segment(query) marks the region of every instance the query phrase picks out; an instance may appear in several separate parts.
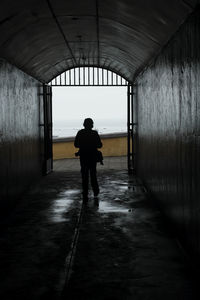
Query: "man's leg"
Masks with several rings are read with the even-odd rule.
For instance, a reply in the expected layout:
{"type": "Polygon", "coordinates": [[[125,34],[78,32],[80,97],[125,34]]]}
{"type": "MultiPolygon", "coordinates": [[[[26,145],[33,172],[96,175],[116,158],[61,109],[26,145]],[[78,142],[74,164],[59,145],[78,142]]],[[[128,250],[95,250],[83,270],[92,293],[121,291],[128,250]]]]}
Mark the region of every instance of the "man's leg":
{"type": "Polygon", "coordinates": [[[95,163],[91,164],[90,169],[91,185],[93,190],[94,196],[97,196],[99,193],[99,187],[97,179],[96,168],[96,161],[95,163]]]}
{"type": "Polygon", "coordinates": [[[89,169],[87,164],[83,161],[81,161],[81,167],[82,183],[83,197],[87,197],[88,195],[88,189],[89,173],[89,169]]]}

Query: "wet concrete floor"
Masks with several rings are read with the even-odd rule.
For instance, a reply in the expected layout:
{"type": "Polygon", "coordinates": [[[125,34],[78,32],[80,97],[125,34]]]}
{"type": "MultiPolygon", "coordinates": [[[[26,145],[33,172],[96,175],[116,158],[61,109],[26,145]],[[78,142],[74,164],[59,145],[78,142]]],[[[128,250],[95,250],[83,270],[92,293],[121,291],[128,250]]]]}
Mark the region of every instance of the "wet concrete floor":
{"type": "Polygon", "coordinates": [[[111,169],[111,162],[105,162],[105,166],[99,168],[99,180],[101,192],[97,200],[91,194],[87,203],[83,203],[81,196],[81,183],[79,165],[73,161],[60,161],[55,163],[55,171],[43,179],[24,196],[19,205],[11,215],[1,223],[0,247],[1,251],[0,266],[1,273],[0,290],[0,299],[36,299],[115,300],[177,299],[199,299],[196,290],[196,285],[190,267],[178,245],[175,238],[166,225],[161,214],[138,179],[128,175],[123,162],[115,159],[111,169]],[[70,172],[67,167],[72,163],[70,172]]]}

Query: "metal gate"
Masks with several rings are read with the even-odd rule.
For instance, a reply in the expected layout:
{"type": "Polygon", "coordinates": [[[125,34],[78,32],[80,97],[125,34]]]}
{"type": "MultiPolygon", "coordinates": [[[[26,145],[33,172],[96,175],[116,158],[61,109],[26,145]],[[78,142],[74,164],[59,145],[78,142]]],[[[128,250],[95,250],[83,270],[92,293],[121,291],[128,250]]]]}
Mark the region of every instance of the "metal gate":
{"type": "Polygon", "coordinates": [[[50,86],[66,86],[71,87],[76,86],[74,87],[83,86],[128,86],[128,81],[122,77],[118,74],[106,69],[94,67],[79,67],[71,69],[70,69],[66,71],[59,75],[51,81],[49,83],[50,86]]]}
{"type": "Polygon", "coordinates": [[[129,83],[128,85],[127,94],[127,161],[128,169],[129,173],[136,173],[136,161],[137,141],[137,101],[135,89],[135,85],[129,83]]]}
{"type": "Polygon", "coordinates": [[[43,170],[43,174],[47,174],[51,172],[53,168],[53,161],[52,140],[52,87],[48,85],[44,84],[43,84],[41,88],[40,96],[42,96],[40,104],[40,133],[42,149],[41,150],[42,160],[43,170]]]}
{"type": "Polygon", "coordinates": [[[49,85],[44,87],[44,107],[46,112],[45,115],[46,124],[44,129],[47,136],[46,140],[45,151],[46,153],[47,171],[52,169],[52,146],[49,144],[52,143],[52,112],[49,106],[52,100],[51,97],[52,94],[51,87],[56,86],[54,87],[63,86],[69,87],[76,86],[74,87],[87,86],[127,86],[127,165],[129,173],[135,172],[136,168],[136,162],[135,158],[136,154],[136,130],[137,126],[136,113],[136,105],[134,108],[134,85],[119,75],[109,70],[95,67],[77,67],[66,71],[59,75],[47,84],[49,85]]]}

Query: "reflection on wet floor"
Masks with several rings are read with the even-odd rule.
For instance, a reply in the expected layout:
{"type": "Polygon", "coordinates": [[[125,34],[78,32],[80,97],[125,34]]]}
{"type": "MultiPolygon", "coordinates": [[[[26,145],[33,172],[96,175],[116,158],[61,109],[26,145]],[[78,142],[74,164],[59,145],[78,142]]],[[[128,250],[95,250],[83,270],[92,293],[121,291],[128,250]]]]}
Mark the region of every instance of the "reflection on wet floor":
{"type": "Polygon", "coordinates": [[[163,299],[170,300],[185,299],[183,300],[199,299],[193,297],[193,283],[186,272],[185,262],[176,245],[164,226],[162,222],[162,217],[148,199],[137,179],[128,175],[126,171],[106,171],[99,174],[101,192],[98,198],[94,198],[91,192],[88,202],[84,205],[82,201],[80,172],[62,172],[53,172],[43,180],[38,188],[25,196],[13,220],[5,230],[0,239],[1,256],[0,267],[2,276],[1,280],[0,299],[5,300],[16,299],[16,295],[21,300],[51,299],[56,300],[61,299],[76,300],[103,300],[108,299],[125,300],[158,300],[163,299]]]}
{"type": "Polygon", "coordinates": [[[66,213],[67,211],[73,202],[75,200],[63,199],[60,199],[56,200],[50,209],[49,221],[56,222],[64,222],[68,219],[64,216],[65,211],[66,213]]]}
{"type": "Polygon", "coordinates": [[[55,200],[49,210],[50,215],[49,216],[49,220],[56,223],[59,222],[64,222],[68,220],[65,214],[69,210],[73,203],[76,199],[75,196],[80,194],[80,191],[76,189],[70,189],[68,190],[63,191],[57,196],[61,198],[59,198],[55,200]]]}
{"type": "Polygon", "coordinates": [[[78,189],[69,189],[60,193],[62,194],[61,195],[67,196],[76,195],[74,194],[79,194],[80,192],[80,190],[78,189]]]}
{"type": "Polygon", "coordinates": [[[99,201],[99,207],[98,211],[101,213],[127,213],[129,212],[129,208],[126,208],[121,205],[117,206],[113,204],[106,201],[99,201]]]}

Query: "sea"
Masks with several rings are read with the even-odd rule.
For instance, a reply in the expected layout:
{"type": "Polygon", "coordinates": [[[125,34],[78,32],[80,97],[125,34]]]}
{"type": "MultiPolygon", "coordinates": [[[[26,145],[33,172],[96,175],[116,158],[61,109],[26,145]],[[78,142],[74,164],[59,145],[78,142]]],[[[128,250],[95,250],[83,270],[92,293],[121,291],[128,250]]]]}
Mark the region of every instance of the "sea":
{"type": "MultiPolygon", "coordinates": [[[[77,131],[83,128],[83,120],[73,119],[69,120],[54,120],[53,123],[53,137],[54,139],[58,138],[69,137],[73,137],[76,135],[77,131]]],[[[126,120],[124,119],[116,119],[112,120],[108,119],[96,119],[94,123],[94,127],[93,129],[98,131],[99,134],[120,133],[126,132],[127,131],[126,124],[126,120]]]]}

